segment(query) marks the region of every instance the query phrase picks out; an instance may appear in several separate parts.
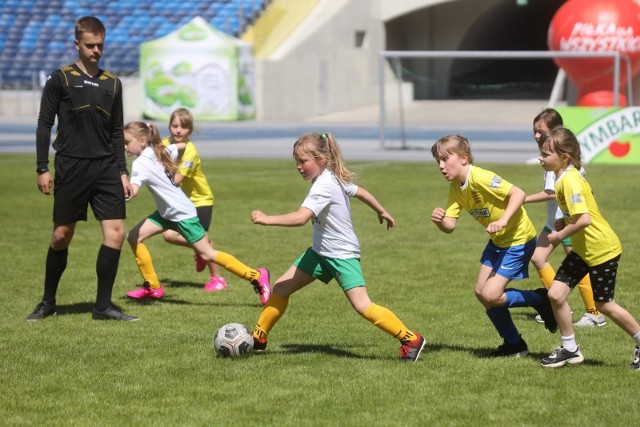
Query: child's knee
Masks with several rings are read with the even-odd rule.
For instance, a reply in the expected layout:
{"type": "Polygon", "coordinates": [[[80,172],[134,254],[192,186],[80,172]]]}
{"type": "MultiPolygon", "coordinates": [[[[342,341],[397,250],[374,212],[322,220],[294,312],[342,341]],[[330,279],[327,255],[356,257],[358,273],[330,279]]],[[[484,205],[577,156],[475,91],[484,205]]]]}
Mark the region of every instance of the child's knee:
{"type": "MultiPolygon", "coordinates": [[[[566,295],[563,288],[562,290],[560,286],[554,285],[549,289],[548,293],[548,297],[551,303],[555,305],[563,304],[566,300],[566,295]]],[[[563,284],[562,284],[562,286],[567,286],[563,284]]]]}

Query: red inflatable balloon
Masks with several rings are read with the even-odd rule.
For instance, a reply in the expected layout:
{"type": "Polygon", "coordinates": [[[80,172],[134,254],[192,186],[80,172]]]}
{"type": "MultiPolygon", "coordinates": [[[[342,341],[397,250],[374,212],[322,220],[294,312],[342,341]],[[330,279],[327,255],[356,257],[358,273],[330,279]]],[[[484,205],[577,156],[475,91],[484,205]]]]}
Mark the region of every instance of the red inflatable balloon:
{"type": "MultiPolygon", "coordinates": [[[[631,72],[633,77],[640,69],[640,6],[633,0],[569,0],[555,14],[550,25],[548,35],[549,50],[592,52],[613,52],[618,51],[628,56],[631,62],[631,72]]],[[[582,59],[556,58],[555,62],[563,69],[578,88],[578,106],[610,106],[614,104],[613,82],[614,60],[607,58],[592,58],[582,59]]],[[[627,66],[625,60],[620,60],[620,91],[623,91],[627,83],[627,66]]],[[[621,94],[619,105],[626,105],[626,98],[621,94]]]]}

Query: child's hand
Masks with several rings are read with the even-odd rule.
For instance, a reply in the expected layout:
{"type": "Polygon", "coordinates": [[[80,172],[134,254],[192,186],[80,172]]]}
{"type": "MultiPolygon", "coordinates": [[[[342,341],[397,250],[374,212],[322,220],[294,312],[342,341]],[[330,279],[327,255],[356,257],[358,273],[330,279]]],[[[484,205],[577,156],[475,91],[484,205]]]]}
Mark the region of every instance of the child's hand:
{"type": "Polygon", "coordinates": [[[562,242],[560,241],[563,240],[559,238],[559,233],[554,231],[553,231],[547,235],[548,242],[555,246],[556,245],[557,245],[562,242]]]}
{"type": "Polygon", "coordinates": [[[378,213],[378,215],[379,223],[382,224],[384,220],[387,224],[387,230],[390,230],[394,228],[395,224],[395,220],[385,211],[378,213]]]}
{"type": "Polygon", "coordinates": [[[445,210],[442,208],[436,207],[432,212],[431,217],[431,221],[437,224],[442,223],[445,217],[445,210]]]}
{"type": "Polygon", "coordinates": [[[267,215],[263,213],[264,212],[258,210],[254,210],[251,214],[251,219],[254,224],[263,225],[265,225],[265,220],[267,216],[267,215]]]}
{"type": "Polygon", "coordinates": [[[502,230],[505,226],[498,221],[494,221],[496,222],[492,222],[487,226],[486,230],[489,234],[493,234],[498,232],[502,230]]]}

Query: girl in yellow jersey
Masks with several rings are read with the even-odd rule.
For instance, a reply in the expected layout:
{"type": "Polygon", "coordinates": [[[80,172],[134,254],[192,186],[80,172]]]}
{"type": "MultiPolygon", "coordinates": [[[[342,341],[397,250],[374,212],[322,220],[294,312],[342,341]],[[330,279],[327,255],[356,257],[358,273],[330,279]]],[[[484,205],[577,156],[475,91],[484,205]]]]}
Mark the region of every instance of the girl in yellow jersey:
{"type": "Polygon", "coordinates": [[[480,268],[475,287],[475,295],[484,307],[487,315],[504,341],[490,356],[495,357],[511,356],[518,357],[528,355],[528,348],[512,320],[509,307],[534,307],[540,314],[551,333],[557,329],[545,287],[532,291],[507,288],[512,279],[528,278],[528,264],[536,246],[536,231],[523,206],[525,195],[524,191],[492,172],[475,166],[468,139],[459,135],[449,135],[440,139],[432,146],[431,151],[443,176],[450,184],[447,208],[435,208],[431,215],[432,222],[444,233],[452,233],[462,210],[466,210],[489,233],[489,240],[480,260],[480,268]]]}
{"type": "MultiPolygon", "coordinates": [[[[555,220],[562,217],[562,213],[558,207],[555,195],[555,174],[551,172],[544,172],[544,190],[527,196],[524,203],[545,202],[547,210],[547,221],[538,237],[536,249],[531,260],[537,272],[544,287],[549,288],[552,284],[556,272],[549,262],[552,251],[558,246],[550,243],[547,237],[553,228],[555,220]]],[[[607,325],[604,317],[596,308],[589,276],[587,275],[577,284],[586,310],[581,319],[574,324],[574,326],[585,327],[599,327],[607,325]]],[[[563,125],[563,119],[557,111],[551,108],[547,108],[537,115],[533,122],[534,139],[539,145],[542,134],[551,129],[563,125]]],[[[561,243],[566,255],[571,251],[571,238],[565,238],[561,243]]],[[[580,168],[580,173],[584,176],[587,172],[580,168]]]]}
{"type": "Polygon", "coordinates": [[[590,277],[597,309],[610,318],[635,340],[636,344],[631,365],[633,369],[640,370],[640,326],[634,317],[614,301],[615,282],[619,261],[622,251],[620,240],[601,213],[593,195],[589,184],[579,172],[581,165],[580,145],[573,133],[566,128],[560,127],[548,131],[541,137],[539,161],[545,171],[553,171],[556,177],[555,186],[556,199],[564,217],[554,225],[559,231],[552,231],[547,237],[552,244],[557,244],[567,237],[571,237],[573,245],[572,251],[567,255],[557,272],[548,293],[561,333],[561,346],[557,348],[547,357],[541,360],[541,366],[556,368],[569,364],[580,364],[584,359],[576,342],[567,298],[570,292],[586,274],[590,277]]]}

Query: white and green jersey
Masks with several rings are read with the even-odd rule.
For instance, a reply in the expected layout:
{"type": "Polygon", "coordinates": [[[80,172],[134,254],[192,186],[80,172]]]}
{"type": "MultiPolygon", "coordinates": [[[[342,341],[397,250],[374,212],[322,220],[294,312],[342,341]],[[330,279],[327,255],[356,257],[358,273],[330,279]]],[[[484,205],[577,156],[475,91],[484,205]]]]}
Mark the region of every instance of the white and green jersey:
{"type": "MultiPolygon", "coordinates": [[[[137,159],[133,161],[131,178],[130,183],[139,187],[146,185],[154,198],[157,209],[161,216],[165,219],[176,222],[190,218],[197,217],[197,213],[194,205],[180,188],[175,186],[172,178],[165,169],[163,164],[159,161],[151,147],[146,147],[137,159]]],[[[174,160],[176,160],[178,155],[178,149],[173,145],[166,147],[174,160]]]]}
{"type": "Polygon", "coordinates": [[[352,224],[350,202],[349,198],[354,196],[359,187],[354,184],[346,184],[341,182],[330,169],[325,169],[321,175],[314,181],[308,194],[301,206],[307,208],[313,212],[313,250],[320,255],[336,259],[360,258],[360,245],[352,224]]]}

